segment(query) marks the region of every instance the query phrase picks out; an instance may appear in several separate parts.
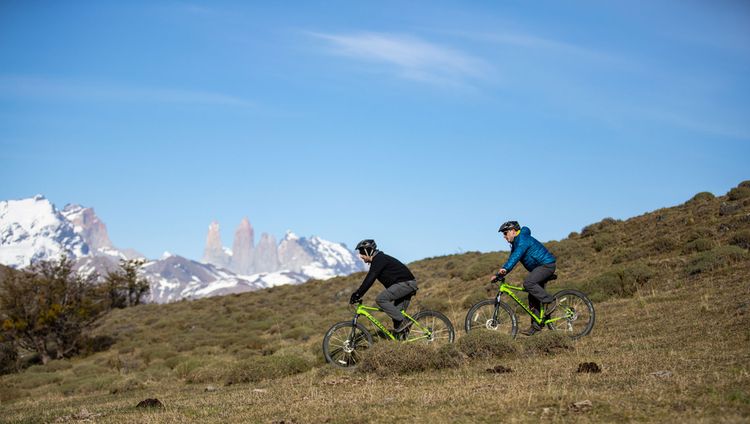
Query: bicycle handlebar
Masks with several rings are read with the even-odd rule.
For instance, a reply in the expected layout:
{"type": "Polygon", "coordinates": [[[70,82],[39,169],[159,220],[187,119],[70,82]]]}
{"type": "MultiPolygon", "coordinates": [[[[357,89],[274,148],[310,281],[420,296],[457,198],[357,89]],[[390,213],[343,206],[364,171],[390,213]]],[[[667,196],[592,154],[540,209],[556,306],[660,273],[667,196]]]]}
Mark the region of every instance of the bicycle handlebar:
{"type": "Polygon", "coordinates": [[[492,279],[492,283],[504,282],[505,279],[506,278],[498,273],[496,273],[494,278],[492,279]]]}

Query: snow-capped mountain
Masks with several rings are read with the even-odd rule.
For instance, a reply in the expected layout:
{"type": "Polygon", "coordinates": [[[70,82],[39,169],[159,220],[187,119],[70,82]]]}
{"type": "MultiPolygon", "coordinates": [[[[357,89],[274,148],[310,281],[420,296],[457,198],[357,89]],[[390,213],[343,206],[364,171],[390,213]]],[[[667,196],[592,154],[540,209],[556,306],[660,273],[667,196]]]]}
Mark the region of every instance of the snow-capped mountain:
{"type": "Polygon", "coordinates": [[[283,267],[317,279],[327,279],[339,275],[345,275],[365,270],[364,263],[351,251],[344,244],[330,242],[315,236],[308,238],[298,236],[291,231],[287,231],[286,235],[279,245],[279,251],[284,253],[284,258],[281,262],[283,267]],[[293,253],[298,252],[296,257],[293,253]],[[303,258],[308,260],[301,260],[303,258]]]}
{"type": "Polygon", "coordinates": [[[90,249],[80,233],[75,231],[75,226],[43,196],[39,195],[34,197],[20,200],[0,201],[0,263],[15,268],[24,268],[34,261],[57,258],[64,254],[72,258],[82,257],[88,255],[90,249]]]}
{"type": "MultiPolygon", "coordinates": [[[[227,262],[220,265],[198,262],[176,255],[166,254],[160,259],[147,261],[141,269],[142,275],[150,281],[149,301],[159,303],[249,291],[284,284],[299,284],[311,278],[324,279],[364,270],[364,265],[355,254],[341,244],[330,242],[317,237],[301,238],[289,232],[277,247],[272,237],[263,237],[260,251],[270,251],[274,266],[263,263],[264,254],[252,258],[256,267],[271,271],[240,275],[225,266],[231,263],[232,251],[219,246],[227,262]]],[[[131,249],[118,249],[110,241],[105,224],[96,216],[93,209],[69,204],[61,212],[42,195],[28,199],[0,201],[0,263],[15,268],[23,268],[39,260],[58,259],[62,254],[76,260],[76,269],[84,275],[95,273],[102,275],[117,269],[121,259],[144,258],[141,254],[131,249]]],[[[254,249],[251,236],[249,251],[254,249]]]]}

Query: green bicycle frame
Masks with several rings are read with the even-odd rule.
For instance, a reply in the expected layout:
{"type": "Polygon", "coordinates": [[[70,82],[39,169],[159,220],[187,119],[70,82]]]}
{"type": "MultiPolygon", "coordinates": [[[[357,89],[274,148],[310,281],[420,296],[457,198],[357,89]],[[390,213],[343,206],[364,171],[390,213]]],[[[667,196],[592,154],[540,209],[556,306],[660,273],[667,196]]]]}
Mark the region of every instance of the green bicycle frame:
{"type": "MultiPolygon", "coordinates": [[[[564,319],[566,317],[560,317],[544,320],[544,305],[542,304],[540,308],[539,317],[530,309],[531,308],[516,296],[515,291],[526,292],[526,290],[522,287],[515,286],[505,283],[504,279],[498,280],[499,286],[498,294],[496,298],[498,304],[501,300],[501,295],[506,294],[514,300],[519,305],[524,309],[526,313],[530,316],[541,326],[564,319]]],[[[498,318],[494,315],[493,320],[498,318]]],[[[497,314],[497,308],[495,311],[495,315],[497,314]]]]}
{"type": "MultiPolygon", "coordinates": [[[[366,306],[360,303],[357,308],[354,314],[353,321],[354,326],[353,329],[356,328],[356,324],[360,316],[364,316],[386,335],[386,336],[392,340],[397,340],[393,333],[391,332],[372,315],[369,311],[373,311],[382,312],[382,308],[366,306]]],[[[412,322],[412,326],[417,328],[425,334],[421,337],[404,340],[407,342],[411,342],[431,337],[431,332],[429,329],[422,326],[402,309],[401,314],[412,322]]]]}

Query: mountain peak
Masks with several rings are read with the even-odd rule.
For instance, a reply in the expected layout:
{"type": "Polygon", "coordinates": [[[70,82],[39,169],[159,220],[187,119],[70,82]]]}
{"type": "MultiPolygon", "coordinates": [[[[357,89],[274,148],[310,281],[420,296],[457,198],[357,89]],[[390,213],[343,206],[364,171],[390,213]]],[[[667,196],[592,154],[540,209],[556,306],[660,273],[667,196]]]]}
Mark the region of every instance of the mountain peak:
{"type": "Polygon", "coordinates": [[[283,239],[281,240],[283,241],[287,241],[298,240],[299,238],[299,236],[290,230],[287,230],[283,239]]]}

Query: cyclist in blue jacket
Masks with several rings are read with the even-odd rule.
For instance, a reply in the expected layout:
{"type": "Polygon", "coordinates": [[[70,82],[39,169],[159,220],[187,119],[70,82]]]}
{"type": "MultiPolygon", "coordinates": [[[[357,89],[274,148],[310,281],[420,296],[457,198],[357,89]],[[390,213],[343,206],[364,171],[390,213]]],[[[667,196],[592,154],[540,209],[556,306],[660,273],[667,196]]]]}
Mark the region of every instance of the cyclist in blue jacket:
{"type": "MultiPolygon", "coordinates": [[[[529,227],[521,227],[517,221],[507,221],[500,227],[499,232],[503,233],[505,240],[511,244],[511,254],[506,262],[499,271],[499,276],[506,276],[520,261],[529,272],[524,281],[523,286],[528,293],[529,306],[537,315],[543,302],[546,315],[551,313],[554,308],[552,296],[546,292],[544,286],[556,270],[556,258],[539,241],[532,237],[529,227]]],[[[532,319],[530,329],[520,332],[525,335],[530,336],[543,329],[532,319]]]]}

